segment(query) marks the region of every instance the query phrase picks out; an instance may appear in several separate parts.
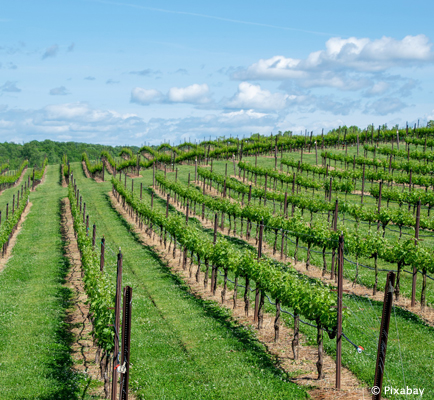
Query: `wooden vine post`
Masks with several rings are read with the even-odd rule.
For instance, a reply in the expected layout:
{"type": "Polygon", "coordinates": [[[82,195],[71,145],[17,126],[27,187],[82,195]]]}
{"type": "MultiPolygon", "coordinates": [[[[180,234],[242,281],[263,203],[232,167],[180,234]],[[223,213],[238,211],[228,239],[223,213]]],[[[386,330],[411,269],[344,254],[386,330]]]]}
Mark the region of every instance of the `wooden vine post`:
{"type": "Polygon", "coordinates": [[[359,155],[359,135],[357,132],[357,158],[359,155]]]}
{"type": "MultiPolygon", "coordinates": [[[[215,295],[217,278],[217,269],[215,264],[212,265],[211,282],[211,288],[210,288],[214,296],[215,295]]],[[[215,213],[214,220],[214,228],[213,245],[215,246],[217,239],[218,216],[218,213],[215,213]]]]}
{"type": "Polygon", "coordinates": [[[264,206],[266,205],[267,193],[267,181],[268,175],[266,172],[265,176],[265,180],[264,195],[264,206]]]}
{"type": "Polygon", "coordinates": [[[101,246],[100,263],[100,272],[103,272],[104,268],[105,256],[105,240],[104,235],[101,240],[101,246]]]}
{"type": "Polygon", "coordinates": [[[123,293],[123,304],[122,327],[122,341],[121,362],[120,364],[122,368],[120,378],[120,400],[128,400],[129,384],[130,355],[131,324],[132,298],[132,288],[129,286],[125,286],[123,293]]]}
{"type": "MultiPolygon", "coordinates": [[[[262,329],[263,321],[263,313],[264,297],[264,293],[259,284],[256,282],[255,300],[254,322],[258,322],[258,329],[262,329]]],[[[263,219],[260,224],[259,230],[258,253],[258,261],[260,261],[262,257],[263,232],[264,228],[263,219]]]]}
{"type": "MultiPolygon", "coordinates": [[[[416,284],[417,278],[417,266],[413,266],[412,283],[411,305],[411,307],[415,307],[416,284]]],[[[416,216],[415,237],[415,245],[417,245],[419,237],[420,223],[420,216],[421,202],[419,199],[417,206],[416,216]]]]}
{"type": "Polygon", "coordinates": [[[92,248],[95,249],[96,232],[96,225],[94,222],[93,227],[92,243],[92,248]]]}
{"type": "MultiPolygon", "coordinates": [[[[168,219],[169,209],[170,198],[170,194],[168,192],[167,196],[166,205],[166,219],[168,219]]],[[[188,223],[188,220],[187,221],[188,223]]]]}
{"type": "MultiPolygon", "coordinates": [[[[379,195],[378,204],[378,208],[377,213],[378,211],[378,217],[380,217],[381,208],[382,190],[383,183],[384,182],[380,181],[379,188],[379,195]]],[[[378,219],[377,226],[377,231],[379,231],[380,225],[380,219],[378,219]]]]}
{"type": "Polygon", "coordinates": [[[111,399],[116,400],[117,394],[118,375],[119,359],[119,337],[120,315],[121,292],[122,282],[122,270],[123,256],[119,248],[119,252],[117,256],[117,282],[116,286],[115,307],[115,321],[114,328],[115,332],[114,339],[113,366],[114,366],[112,380],[112,395],[111,399]]]}
{"type": "MultiPolygon", "coordinates": [[[[333,218],[333,231],[337,232],[337,227],[338,207],[338,199],[336,199],[335,208],[333,218]]],[[[334,279],[335,277],[335,266],[334,268],[335,262],[335,250],[333,247],[332,254],[331,273],[330,279],[334,279]]]]}
{"type": "Polygon", "coordinates": [[[140,175],[140,154],[137,154],[137,175],[140,175]]]}
{"type": "Polygon", "coordinates": [[[338,274],[337,297],[337,324],[336,347],[336,380],[335,385],[336,389],[341,389],[341,370],[342,362],[341,364],[342,354],[342,314],[343,306],[342,302],[343,292],[343,258],[344,238],[341,234],[339,238],[338,261],[338,274]]]}
{"type": "Polygon", "coordinates": [[[373,395],[372,400],[380,400],[383,382],[383,378],[385,367],[387,344],[389,331],[390,319],[392,309],[395,278],[395,272],[388,272],[386,281],[381,324],[379,338],[376,363],[374,383],[372,390],[373,395]]]}
{"type": "Polygon", "coordinates": [[[361,204],[363,204],[364,191],[365,183],[365,168],[366,164],[363,164],[362,181],[362,187],[361,200],[361,204]]]}

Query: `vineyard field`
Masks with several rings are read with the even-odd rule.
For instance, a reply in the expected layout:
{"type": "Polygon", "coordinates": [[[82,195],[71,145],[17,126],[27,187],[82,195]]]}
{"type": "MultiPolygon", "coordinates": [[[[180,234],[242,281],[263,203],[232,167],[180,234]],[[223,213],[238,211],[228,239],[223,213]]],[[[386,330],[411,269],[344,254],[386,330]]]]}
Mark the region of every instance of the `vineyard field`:
{"type": "MultiPolygon", "coordinates": [[[[0,305],[0,385],[4,399],[107,399],[126,386],[131,399],[335,399],[359,400],[368,397],[376,377],[377,353],[385,344],[382,332],[385,302],[391,302],[383,386],[423,388],[427,398],[434,392],[432,349],[434,345],[434,207],[431,143],[399,131],[401,151],[396,152],[396,134],[385,131],[376,147],[370,134],[362,138],[358,150],[354,133],[347,136],[347,145],[330,133],[315,143],[302,136],[260,137],[181,144],[122,148],[114,155],[104,150],[97,159],[84,153],[80,162],[63,157],[60,164],[50,165],[48,156],[33,170],[24,159],[22,180],[0,193],[0,237],[3,247],[0,269],[0,291],[5,294],[0,305]],[[131,287],[132,302],[121,304],[131,287]],[[75,296],[86,305],[85,314],[75,296]],[[73,316],[82,313],[80,323],[73,316]]],[[[18,176],[4,164],[6,176],[18,176]]],[[[415,133],[430,136],[432,132],[425,128],[415,133]]],[[[406,396],[392,395],[384,398],[402,399],[406,396]]]]}

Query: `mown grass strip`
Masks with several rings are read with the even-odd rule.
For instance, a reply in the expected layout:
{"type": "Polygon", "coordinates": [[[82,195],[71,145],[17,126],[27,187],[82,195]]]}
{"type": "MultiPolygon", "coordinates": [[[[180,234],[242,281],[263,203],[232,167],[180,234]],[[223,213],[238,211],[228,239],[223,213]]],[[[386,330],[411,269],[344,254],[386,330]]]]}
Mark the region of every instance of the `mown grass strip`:
{"type": "Polygon", "coordinates": [[[49,166],[47,172],[45,184],[39,186],[30,198],[33,204],[31,211],[26,220],[13,250],[12,257],[0,276],[0,291],[3,295],[0,304],[0,384],[3,399],[75,399],[78,387],[79,378],[71,371],[70,342],[71,338],[65,326],[65,314],[69,301],[70,291],[62,286],[68,264],[63,256],[63,248],[60,230],[60,200],[67,192],[58,185],[58,166],[49,166]]]}

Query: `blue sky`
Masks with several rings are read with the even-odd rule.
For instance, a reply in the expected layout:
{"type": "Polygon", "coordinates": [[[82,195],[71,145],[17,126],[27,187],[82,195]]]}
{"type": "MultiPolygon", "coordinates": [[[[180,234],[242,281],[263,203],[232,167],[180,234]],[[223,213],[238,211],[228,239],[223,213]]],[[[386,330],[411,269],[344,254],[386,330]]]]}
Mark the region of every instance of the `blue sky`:
{"type": "Polygon", "coordinates": [[[429,1],[395,2],[293,1],[208,2],[190,1],[111,1],[99,0],[27,1],[18,0],[3,4],[0,14],[0,141],[25,142],[36,139],[69,140],[111,144],[173,143],[219,136],[241,136],[256,132],[267,134],[281,130],[321,132],[344,124],[366,127],[369,123],[394,125],[434,119],[433,84],[434,60],[432,16],[434,5],[429,1]]]}

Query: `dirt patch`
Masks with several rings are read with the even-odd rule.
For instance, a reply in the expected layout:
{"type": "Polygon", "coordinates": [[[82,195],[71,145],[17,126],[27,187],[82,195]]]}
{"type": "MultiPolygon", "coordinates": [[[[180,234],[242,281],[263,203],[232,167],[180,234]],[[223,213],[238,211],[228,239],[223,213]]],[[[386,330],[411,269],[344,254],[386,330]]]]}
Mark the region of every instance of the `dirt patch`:
{"type": "Polygon", "coordinates": [[[113,175],[113,169],[109,162],[105,159],[107,158],[102,158],[103,163],[107,171],[112,175],[113,175]]]}
{"type": "Polygon", "coordinates": [[[82,167],[85,174],[86,178],[91,178],[91,177],[86,164],[85,161],[82,161],[82,167]]]}
{"type": "Polygon", "coordinates": [[[85,174],[86,178],[90,178],[94,179],[95,182],[99,183],[103,182],[102,178],[101,178],[97,176],[92,176],[89,171],[85,162],[86,161],[82,161],[82,164],[83,170],[85,174]]]}
{"type": "Polygon", "coordinates": [[[12,251],[17,240],[18,235],[21,231],[22,225],[26,219],[26,218],[30,211],[32,204],[33,203],[29,202],[26,207],[23,213],[22,213],[20,221],[18,223],[17,227],[10,240],[6,253],[0,260],[0,272],[5,268],[7,263],[12,256],[12,251]]]}
{"type": "Polygon", "coordinates": [[[65,178],[64,171],[64,166],[62,163],[60,168],[61,180],[61,185],[62,187],[66,187],[68,186],[65,178]]]}
{"type": "MultiPolygon", "coordinates": [[[[281,324],[280,329],[280,340],[275,344],[274,339],[274,323],[275,315],[264,313],[263,329],[259,330],[253,320],[253,311],[249,312],[250,316],[245,317],[244,302],[238,299],[237,306],[233,309],[233,291],[227,290],[226,299],[222,306],[232,310],[233,318],[239,323],[254,329],[257,337],[277,360],[277,364],[295,378],[291,379],[299,385],[314,387],[309,393],[314,399],[337,399],[358,400],[364,397],[370,398],[370,393],[364,384],[359,381],[348,369],[342,367],[341,385],[342,389],[338,391],[334,389],[335,377],[335,361],[329,356],[324,354],[324,365],[323,370],[325,378],[317,381],[317,373],[316,364],[318,356],[317,347],[306,345],[306,339],[300,334],[299,359],[294,361],[292,349],[293,330],[281,324]]],[[[160,244],[160,239],[155,235],[149,236],[139,228],[135,218],[130,216],[129,212],[124,209],[110,191],[110,196],[112,203],[118,212],[134,227],[137,234],[145,245],[151,246],[175,273],[181,276],[189,286],[193,294],[202,298],[222,303],[221,293],[222,287],[218,287],[215,296],[210,291],[210,282],[204,289],[203,278],[203,273],[200,273],[199,282],[196,282],[195,275],[198,266],[193,266],[192,274],[182,268],[180,260],[181,253],[178,248],[175,253],[175,258],[172,257],[173,248],[167,243],[168,249],[160,244]]],[[[239,287],[239,293],[243,290],[239,287]]]]}
{"type": "Polygon", "coordinates": [[[86,375],[100,384],[88,388],[87,392],[91,395],[98,396],[105,399],[104,390],[104,382],[101,376],[101,370],[98,364],[99,355],[98,348],[94,342],[92,335],[92,324],[90,320],[88,299],[84,289],[84,285],[82,277],[81,258],[74,232],[73,223],[69,199],[66,198],[62,200],[62,233],[66,244],[66,255],[70,263],[70,268],[67,275],[65,286],[72,290],[73,295],[72,300],[73,305],[68,311],[67,322],[70,330],[73,334],[74,338],[72,345],[73,370],[86,375]]]}
{"type": "MultiPolygon", "coordinates": [[[[411,308],[411,300],[401,294],[399,300],[394,300],[394,305],[417,315],[425,322],[434,327],[434,307],[426,306],[424,311],[421,310],[421,304],[417,300],[415,306],[411,308]]],[[[292,257],[288,257],[284,260],[290,260],[291,265],[299,272],[310,277],[315,278],[335,287],[338,286],[334,279],[330,279],[330,272],[328,271],[325,276],[322,276],[322,268],[311,264],[307,271],[305,263],[299,262],[295,263],[292,257]]],[[[384,291],[377,291],[376,295],[373,295],[373,289],[356,283],[353,287],[353,281],[344,278],[343,287],[348,293],[369,298],[380,302],[384,302],[384,291]]],[[[219,225],[218,230],[228,236],[239,238],[255,247],[257,246],[255,238],[246,239],[244,234],[242,238],[239,234],[234,235],[232,230],[229,234],[227,231],[222,232],[219,225]]],[[[269,257],[280,261],[280,257],[273,253],[273,248],[264,241],[263,246],[263,253],[269,257]]],[[[201,206],[195,215],[201,222],[204,227],[214,229],[213,221],[206,219],[202,221],[201,214],[201,206]]],[[[206,194],[221,197],[221,194],[215,189],[208,190],[208,187],[205,191],[206,194]]],[[[171,205],[175,207],[178,211],[185,213],[185,210],[171,200],[171,205]]],[[[154,191],[163,199],[166,198],[157,187],[153,187],[154,191]]],[[[194,209],[188,211],[193,215],[194,209]]],[[[194,182],[198,184],[199,182],[194,182]]]]}

